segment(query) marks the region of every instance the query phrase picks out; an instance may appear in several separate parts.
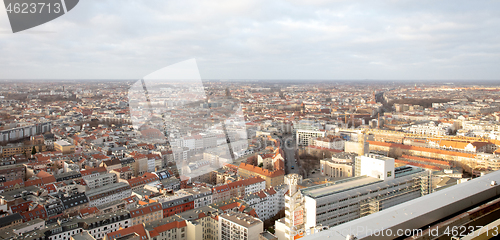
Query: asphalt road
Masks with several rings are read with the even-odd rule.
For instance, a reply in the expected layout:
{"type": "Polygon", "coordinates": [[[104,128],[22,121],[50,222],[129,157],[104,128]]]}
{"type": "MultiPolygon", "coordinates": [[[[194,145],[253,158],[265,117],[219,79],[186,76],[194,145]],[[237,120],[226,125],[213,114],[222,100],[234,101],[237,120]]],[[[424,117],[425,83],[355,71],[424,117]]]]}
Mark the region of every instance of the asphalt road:
{"type": "Polygon", "coordinates": [[[282,138],[284,144],[283,145],[283,149],[285,153],[285,164],[286,172],[287,174],[294,173],[299,173],[299,171],[296,160],[295,156],[296,146],[295,141],[293,141],[293,137],[290,133],[290,135],[284,135],[282,138]],[[294,169],[291,169],[293,165],[294,169]]]}

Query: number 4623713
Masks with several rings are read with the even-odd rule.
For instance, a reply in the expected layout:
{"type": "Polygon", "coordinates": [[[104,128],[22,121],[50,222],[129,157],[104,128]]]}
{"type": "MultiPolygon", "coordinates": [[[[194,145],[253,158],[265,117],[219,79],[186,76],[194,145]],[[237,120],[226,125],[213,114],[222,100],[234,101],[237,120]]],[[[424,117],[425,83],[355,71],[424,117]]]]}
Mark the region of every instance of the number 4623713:
{"type": "Polygon", "coordinates": [[[6,9],[7,13],[24,13],[28,14],[41,13],[45,11],[45,12],[50,13],[60,13],[61,11],[61,4],[59,3],[54,3],[53,2],[52,7],[50,3],[46,4],[47,3],[9,3],[6,9]]]}

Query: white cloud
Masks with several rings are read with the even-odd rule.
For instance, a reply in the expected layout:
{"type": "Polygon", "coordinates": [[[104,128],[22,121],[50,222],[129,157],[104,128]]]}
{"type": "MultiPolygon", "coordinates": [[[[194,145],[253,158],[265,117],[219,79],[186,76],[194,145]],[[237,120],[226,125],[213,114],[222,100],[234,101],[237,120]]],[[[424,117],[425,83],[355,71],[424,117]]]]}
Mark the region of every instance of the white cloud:
{"type": "Polygon", "coordinates": [[[9,32],[9,26],[5,11],[0,10],[0,79],[17,78],[119,78],[136,79],[165,66],[193,57],[197,58],[202,78],[279,79],[409,79],[433,78],[460,79],[496,79],[500,77],[496,66],[500,59],[499,49],[500,3],[489,1],[391,1],[300,1],[226,0],[222,1],[104,0],[89,0],[80,2],[72,11],[56,20],[33,29],[14,34],[9,32]]]}

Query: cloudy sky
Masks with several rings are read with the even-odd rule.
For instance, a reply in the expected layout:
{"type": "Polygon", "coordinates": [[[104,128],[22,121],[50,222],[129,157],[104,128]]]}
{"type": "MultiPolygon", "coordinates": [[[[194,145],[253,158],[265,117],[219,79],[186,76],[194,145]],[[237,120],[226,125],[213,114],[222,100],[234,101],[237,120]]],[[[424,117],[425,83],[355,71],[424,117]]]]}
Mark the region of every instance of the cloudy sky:
{"type": "Polygon", "coordinates": [[[56,20],[32,29],[12,34],[3,3],[0,8],[0,79],[138,79],[160,68],[191,58],[196,58],[202,79],[448,79],[500,79],[500,1],[486,0],[469,1],[455,0],[429,1],[423,0],[407,1],[299,0],[282,1],[264,0],[181,1],[163,0],[82,0],[73,10],[56,20]]]}

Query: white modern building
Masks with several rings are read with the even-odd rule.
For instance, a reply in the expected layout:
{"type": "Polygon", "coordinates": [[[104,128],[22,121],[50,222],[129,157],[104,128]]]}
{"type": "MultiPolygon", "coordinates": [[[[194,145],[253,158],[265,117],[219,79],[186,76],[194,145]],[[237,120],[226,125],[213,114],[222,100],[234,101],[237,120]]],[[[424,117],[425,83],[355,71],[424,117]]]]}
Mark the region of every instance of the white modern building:
{"type": "Polygon", "coordinates": [[[395,164],[394,162],[394,158],[386,157],[381,155],[375,154],[366,154],[362,156],[357,156],[355,159],[355,176],[364,176],[364,175],[384,180],[394,179],[394,168],[395,164]]]}
{"type": "Polygon", "coordinates": [[[297,128],[296,133],[297,144],[303,146],[308,146],[312,144],[313,143],[313,139],[321,137],[322,138],[324,138],[326,135],[326,131],[316,130],[310,130],[298,129],[297,128]]]}

